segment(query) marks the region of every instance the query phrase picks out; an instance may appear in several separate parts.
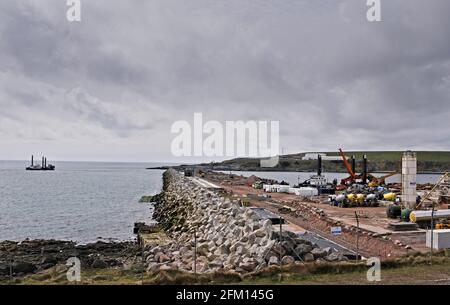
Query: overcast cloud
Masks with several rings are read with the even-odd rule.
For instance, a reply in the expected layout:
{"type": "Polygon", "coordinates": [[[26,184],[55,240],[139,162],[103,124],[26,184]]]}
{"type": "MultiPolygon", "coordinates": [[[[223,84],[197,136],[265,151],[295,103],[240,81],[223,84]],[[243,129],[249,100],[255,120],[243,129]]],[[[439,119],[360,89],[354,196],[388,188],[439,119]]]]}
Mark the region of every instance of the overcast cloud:
{"type": "Polygon", "coordinates": [[[194,112],[202,111],[206,120],[279,120],[281,130],[281,145],[287,153],[320,150],[370,150],[399,149],[450,150],[450,0],[382,0],[382,23],[369,23],[366,19],[366,0],[360,0],[111,0],[82,1],[82,23],[69,23],[66,19],[66,0],[2,0],[0,8],[0,159],[27,159],[31,152],[57,160],[179,161],[170,154],[171,126],[176,119],[192,121],[194,112]]]}

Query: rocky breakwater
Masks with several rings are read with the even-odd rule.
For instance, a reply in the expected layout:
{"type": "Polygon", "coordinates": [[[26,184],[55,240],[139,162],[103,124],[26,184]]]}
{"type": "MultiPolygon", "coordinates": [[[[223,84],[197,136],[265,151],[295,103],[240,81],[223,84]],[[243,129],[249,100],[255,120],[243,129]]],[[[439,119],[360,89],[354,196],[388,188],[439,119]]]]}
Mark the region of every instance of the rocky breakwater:
{"type": "Polygon", "coordinates": [[[323,259],[332,254],[328,249],[320,249],[315,245],[298,237],[295,233],[284,232],[281,240],[278,234],[273,231],[271,220],[261,220],[257,214],[251,209],[243,207],[226,197],[199,186],[190,179],[173,170],[169,170],[164,173],[163,192],[156,197],[154,217],[162,228],[171,236],[173,242],[163,245],[146,247],[145,254],[149,272],[172,269],[192,271],[196,268],[197,272],[211,272],[219,270],[224,270],[240,272],[251,272],[264,266],[281,263],[290,264],[299,261],[313,261],[319,259],[323,259]]]}

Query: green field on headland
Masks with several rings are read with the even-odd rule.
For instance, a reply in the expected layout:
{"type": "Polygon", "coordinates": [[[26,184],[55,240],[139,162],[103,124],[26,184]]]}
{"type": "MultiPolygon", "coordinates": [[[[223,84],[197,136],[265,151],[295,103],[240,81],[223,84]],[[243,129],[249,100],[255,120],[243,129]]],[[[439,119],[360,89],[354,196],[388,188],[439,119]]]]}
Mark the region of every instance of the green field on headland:
{"type": "MultiPolygon", "coordinates": [[[[363,155],[367,155],[368,159],[375,161],[390,161],[395,162],[401,160],[402,155],[404,151],[370,151],[366,152],[358,151],[350,151],[344,153],[349,157],[354,154],[357,159],[362,159],[363,155]]],[[[416,151],[417,156],[419,161],[440,162],[450,162],[450,151],[416,151]]],[[[329,156],[337,156],[340,154],[337,152],[323,152],[329,156]]]]}
{"type": "MultiPolygon", "coordinates": [[[[196,166],[208,169],[223,170],[248,171],[294,171],[302,172],[315,171],[317,167],[317,160],[302,160],[305,153],[298,154],[282,155],[277,166],[270,168],[266,168],[260,167],[260,158],[239,158],[228,160],[222,162],[204,163],[196,166]]],[[[362,159],[363,155],[367,155],[369,162],[369,172],[380,172],[401,171],[401,163],[402,151],[349,151],[345,152],[348,157],[355,155],[357,162],[357,171],[360,172],[362,167],[362,159]]],[[[423,173],[441,173],[450,170],[450,151],[417,151],[418,164],[418,172],[423,173]]],[[[329,172],[346,172],[343,162],[339,160],[333,161],[323,160],[323,170],[329,172]]],[[[330,156],[339,156],[338,152],[322,152],[330,156]]]]}

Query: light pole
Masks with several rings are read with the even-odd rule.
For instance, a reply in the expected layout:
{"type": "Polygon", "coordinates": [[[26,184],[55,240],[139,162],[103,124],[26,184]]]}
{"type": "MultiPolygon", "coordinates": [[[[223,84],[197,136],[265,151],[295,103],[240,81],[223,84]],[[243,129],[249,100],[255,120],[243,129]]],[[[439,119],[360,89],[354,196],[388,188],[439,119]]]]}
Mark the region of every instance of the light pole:
{"type": "Polygon", "coordinates": [[[280,276],[279,278],[281,283],[282,279],[282,245],[282,218],[280,214],[279,219],[279,230],[280,238],[279,253],[279,258],[280,276]]]}
{"type": "Polygon", "coordinates": [[[197,280],[197,241],[196,232],[196,228],[194,228],[194,276],[196,282],[197,280]]]}
{"type": "Polygon", "coordinates": [[[431,218],[431,223],[430,240],[430,265],[432,265],[433,261],[432,262],[433,256],[433,246],[434,238],[433,234],[434,230],[434,202],[432,203],[431,218]]]}
{"type": "Polygon", "coordinates": [[[359,219],[356,211],[355,210],[355,214],[357,225],[357,232],[356,249],[356,261],[360,260],[359,259],[359,230],[360,232],[359,227],[359,219]]]}

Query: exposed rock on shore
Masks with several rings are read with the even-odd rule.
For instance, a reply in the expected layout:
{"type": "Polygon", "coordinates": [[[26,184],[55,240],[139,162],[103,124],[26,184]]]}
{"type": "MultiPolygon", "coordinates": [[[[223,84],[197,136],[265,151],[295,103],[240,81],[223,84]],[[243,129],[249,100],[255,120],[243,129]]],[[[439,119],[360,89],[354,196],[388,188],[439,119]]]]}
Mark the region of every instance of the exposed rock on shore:
{"type": "MultiPolygon", "coordinates": [[[[199,186],[188,178],[173,170],[168,170],[163,174],[164,183],[163,192],[158,196],[155,204],[154,217],[160,224],[173,238],[173,242],[165,246],[147,247],[145,255],[148,266],[148,271],[152,272],[160,270],[173,269],[192,271],[196,268],[197,272],[212,272],[221,269],[239,272],[251,272],[258,268],[279,263],[281,257],[281,264],[292,264],[296,261],[304,261],[325,260],[332,254],[330,250],[323,250],[290,232],[284,232],[280,243],[278,233],[273,232],[271,220],[261,220],[253,210],[243,207],[227,198],[199,186]],[[195,253],[197,259],[195,264],[195,253]]],[[[336,253],[331,258],[335,261],[336,253]]]]}
{"type": "Polygon", "coordinates": [[[130,242],[113,243],[99,242],[86,245],[77,245],[73,242],[69,241],[45,240],[26,240],[22,242],[5,241],[0,243],[0,280],[11,275],[17,276],[21,276],[42,271],[53,267],[59,264],[65,265],[67,261],[70,257],[76,257],[80,259],[83,268],[104,268],[109,267],[122,266],[126,263],[135,261],[137,256],[141,253],[141,249],[136,243],[130,242]]]}

